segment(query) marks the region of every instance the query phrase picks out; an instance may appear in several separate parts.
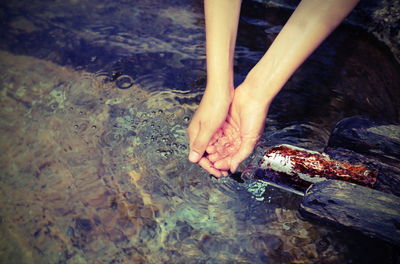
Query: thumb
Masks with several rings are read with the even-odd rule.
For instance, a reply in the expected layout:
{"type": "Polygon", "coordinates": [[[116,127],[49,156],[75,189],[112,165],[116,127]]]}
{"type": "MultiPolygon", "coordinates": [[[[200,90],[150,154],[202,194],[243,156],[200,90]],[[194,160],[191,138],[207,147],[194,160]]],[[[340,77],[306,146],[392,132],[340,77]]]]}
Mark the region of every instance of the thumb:
{"type": "Polygon", "coordinates": [[[190,147],[189,160],[194,163],[197,163],[201,158],[202,157],[213,134],[213,131],[207,130],[201,129],[203,130],[200,130],[190,147]]]}
{"type": "Polygon", "coordinates": [[[252,153],[255,146],[257,142],[258,138],[243,138],[239,149],[237,153],[232,157],[230,166],[230,170],[233,174],[235,172],[240,163],[244,160],[252,153]]]}

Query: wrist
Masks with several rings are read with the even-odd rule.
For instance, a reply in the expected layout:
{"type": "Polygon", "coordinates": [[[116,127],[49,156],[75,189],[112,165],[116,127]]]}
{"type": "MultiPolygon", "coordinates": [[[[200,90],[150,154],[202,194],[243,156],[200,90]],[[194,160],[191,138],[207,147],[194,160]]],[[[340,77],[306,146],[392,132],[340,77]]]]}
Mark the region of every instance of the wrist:
{"type": "Polygon", "coordinates": [[[231,94],[233,95],[234,90],[233,73],[229,71],[225,73],[220,72],[216,73],[208,73],[207,78],[206,91],[212,91],[215,95],[215,93],[224,94],[231,94]]]}
{"type": "Polygon", "coordinates": [[[227,101],[231,102],[233,98],[234,94],[234,90],[233,83],[232,84],[226,83],[207,83],[206,89],[205,90],[204,97],[215,102],[227,101]]]}
{"type": "Polygon", "coordinates": [[[272,76],[265,72],[261,71],[254,71],[257,70],[253,68],[246,77],[242,85],[248,94],[252,101],[261,105],[269,106],[269,105],[273,99],[280,90],[282,88],[283,84],[275,80],[272,76]]]}

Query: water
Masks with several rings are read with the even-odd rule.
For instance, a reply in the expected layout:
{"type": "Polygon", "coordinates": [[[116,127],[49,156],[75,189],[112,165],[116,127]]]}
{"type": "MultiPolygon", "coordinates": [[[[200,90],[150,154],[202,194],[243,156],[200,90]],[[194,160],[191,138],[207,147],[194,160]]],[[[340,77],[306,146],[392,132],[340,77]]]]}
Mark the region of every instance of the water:
{"type": "MultiPolygon", "coordinates": [[[[395,249],[386,243],[300,219],[297,210],[299,198],[281,191],[245,183],[237,177],[215,180],[187,160],[186,128],[201,97],[205,81],[204,24],[201,1],[76,1],[15,1],[0,5],[1,29],[0,77],[1,81],[0,100],[0,165],[0,263],[324,263],[391,263],[395,261],[395,249]]],[[[267,146],[279,143],[290,143],[318,150],[322,149],[334,124],[345,116],[362,114],[399,122],[399,68],[385,48],[360,30],[347,25],[340,28],[291,79],[272,105],[265,134],[257,153],[267,146]]],[[[251,2],[245,2],[240,28],[235,66],[237,74],[235,82],[239,83],[274,38],[290,12],[284,9],[262,9],[251,2]]]]}

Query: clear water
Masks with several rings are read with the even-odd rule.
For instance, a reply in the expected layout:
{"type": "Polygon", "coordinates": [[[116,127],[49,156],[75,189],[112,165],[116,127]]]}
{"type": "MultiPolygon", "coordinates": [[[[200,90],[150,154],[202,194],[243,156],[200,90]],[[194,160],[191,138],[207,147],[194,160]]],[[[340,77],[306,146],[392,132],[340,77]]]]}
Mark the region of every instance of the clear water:
{"type": "MultiPolygon", "coordinates": [[[[0,263],[379,263],[394,263],[397,254],[393,247],[383,242],[302,219],[296,211],[300,198],[278,190],[240,181],[238,176],[217,181],[187,160],[186,127],[201,97],[205,81],[205,62],[202,1],[130,1],[73,0],[69,1],[13,1],[0,4],[0,77],[1,81],[0,100],[0,263]]],[[[323,148],[335,123],[344,117],[361,114],[394,121],[399,121],[399,68],[385,48],[360,30],[343,24],[296,73],[272,104],[263,140],[257,150],[258,154],[267,146],[280,143],[290,143],[318,150],[323,148]]],[[[238,84],[262,55],[290,14],[290,10],[261,7],[245,0],[240,26],[235,67],[238,84]]],[[[258,162],[256,155],[247,162],[258,162]]]]}

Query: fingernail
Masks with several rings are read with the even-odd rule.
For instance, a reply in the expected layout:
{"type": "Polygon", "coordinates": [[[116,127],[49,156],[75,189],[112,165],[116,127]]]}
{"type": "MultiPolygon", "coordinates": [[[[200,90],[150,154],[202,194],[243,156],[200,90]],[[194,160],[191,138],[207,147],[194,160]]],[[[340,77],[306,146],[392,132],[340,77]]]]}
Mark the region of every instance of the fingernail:
{"type": "Polygon", "coordinates": [[[200,154],[196,153],[198,152],[191,151],[188,158],[190,161],[195,163],[198,162],[201,157],[200,154]]]}

